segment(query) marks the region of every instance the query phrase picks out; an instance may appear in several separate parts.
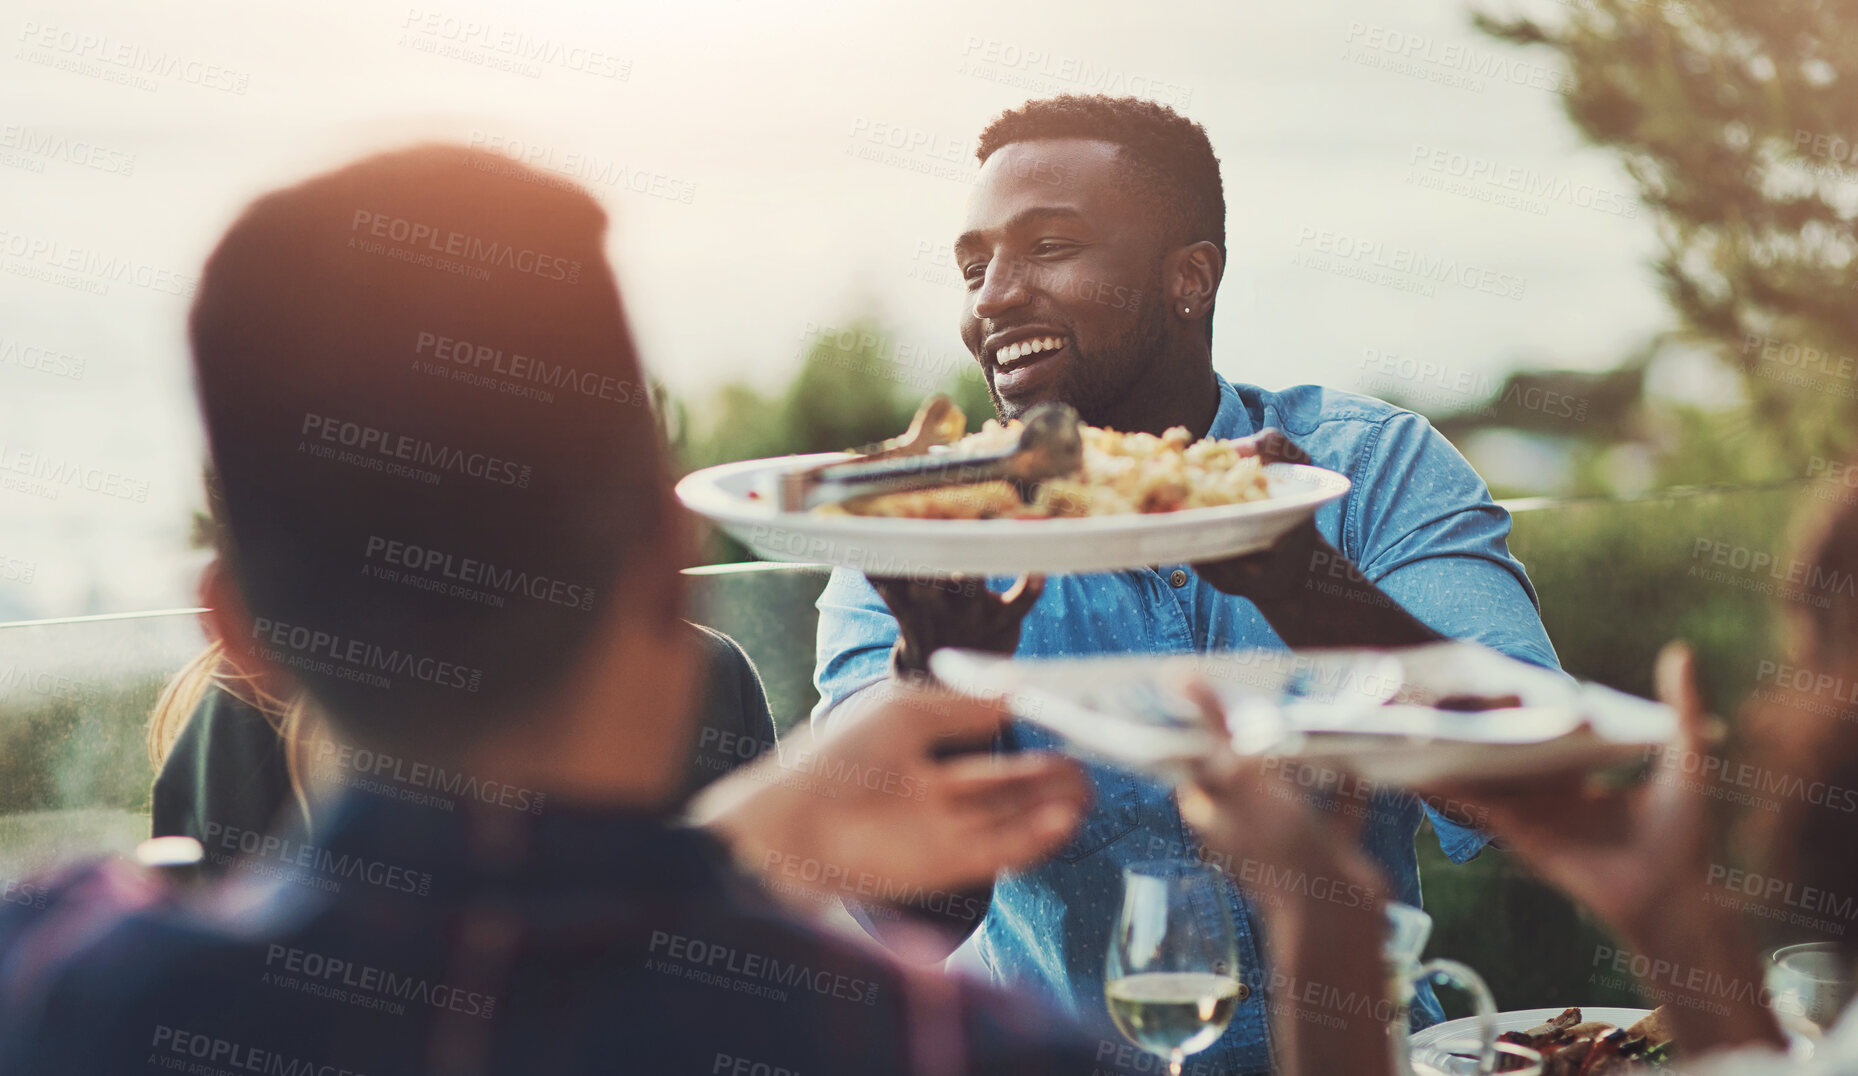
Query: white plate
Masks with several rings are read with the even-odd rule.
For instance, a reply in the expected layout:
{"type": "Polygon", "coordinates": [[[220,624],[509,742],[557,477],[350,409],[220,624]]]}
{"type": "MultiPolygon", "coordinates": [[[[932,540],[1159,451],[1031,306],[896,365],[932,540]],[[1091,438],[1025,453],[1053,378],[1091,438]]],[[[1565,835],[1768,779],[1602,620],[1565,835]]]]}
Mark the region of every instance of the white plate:
{"type": "Polygon", "coordinates": [[[1508,658],[1472,642],[1447,642],[1398,650],[1293,652],[1265,650],[1198,655],[1020,659],[973,651],[939,650],[930,659],[936,677],[964,692],[1005,699],[1018,716],[1058,732],[1076,751],[1109,763],[1172,779],[1213,743],[1178,688],[1198,679],[1221,697],[1236,750],[1345,769],[1375,783],[1404,787],[1452,778],[1492,779],[1595,768],[1644,760],[1648,747],[1668,742],[1677,732],[1676,716],[1667,707],[1508,658]],[[1457,695],[1516,695],[1522,706],[1480,712],[1441,711],[1428,705],[1386,700],[1457,695]]]}
{"type": "Polygon", "coordinates": [[[850,458],[842,452],[737,462],[692,472],[677,484],[677,494],[688,509],[713,520],[763,558],[776,561],[821,562],[870,574],[912,577],[953,573],[994,574],[1099,572],[1216,559],[1261,550],[1351,488],[1347,477],[1309,465],[1273,463],[1264,468],[1272,496],[1262,501],[1162,513],[1037,520],[922,520],[778,511],[776,489],[782,472],[850,458]]]}
{"type": "MultiPolygon", "coordinates": [[[[1476,1040],[1480,1033],[1475,1016],[1443,1022],[1415,1033],[1410,1037],[1411,1055],[1414,1061],[1430,1065],[1446,1074],[1473,1073],[1477,1070],[1474,1061],[1467,1061],[1437,1048],[1439,1044],[1460,1040],[1476,1040]]],[[[1512,1031],[1526,1031],[1558,1016],[1565,1011],[1565,1007],[1510,1011],[1496,1014],[1495,1031],[1499,1034],[1512,1031]]],[[[1650,1009],[1581,1006],[1583,1021],[1600,1021],[1627,1028],[1650,1014],[1650,1009]]]]}

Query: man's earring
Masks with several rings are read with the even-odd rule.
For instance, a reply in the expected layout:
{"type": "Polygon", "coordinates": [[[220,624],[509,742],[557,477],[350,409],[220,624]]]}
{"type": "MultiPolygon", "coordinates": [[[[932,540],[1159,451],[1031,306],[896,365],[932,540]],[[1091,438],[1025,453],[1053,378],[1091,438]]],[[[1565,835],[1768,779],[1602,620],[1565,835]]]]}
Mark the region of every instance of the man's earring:
{"type": "Polygon", "coordinates": [[[1187,306],[1183,306],[1183,315],[1191,315],[1191,308],[1187,306]]]}

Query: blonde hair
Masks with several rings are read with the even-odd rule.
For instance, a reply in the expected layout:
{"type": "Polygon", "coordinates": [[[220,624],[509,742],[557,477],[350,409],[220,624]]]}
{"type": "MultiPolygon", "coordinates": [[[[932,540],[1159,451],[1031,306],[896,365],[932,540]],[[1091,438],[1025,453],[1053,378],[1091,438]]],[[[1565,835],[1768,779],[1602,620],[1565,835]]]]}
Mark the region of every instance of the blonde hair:
{"type": "Polygon", "coordinates": [[[310,802],[305,779],[312,740],[328,735],[323,724],[315,715],[307,697],[300,690],[285,698],[273,694],[228,659],[223,643],[216,638],[167,682],[152,712],[148,728],[147,745],[151,762],[157,770],[164,764],[186,724],[211,689],[218,688],[260,713],[277,733],[283,745],[292,795],[307,827],[311,823],[310,802]]]}

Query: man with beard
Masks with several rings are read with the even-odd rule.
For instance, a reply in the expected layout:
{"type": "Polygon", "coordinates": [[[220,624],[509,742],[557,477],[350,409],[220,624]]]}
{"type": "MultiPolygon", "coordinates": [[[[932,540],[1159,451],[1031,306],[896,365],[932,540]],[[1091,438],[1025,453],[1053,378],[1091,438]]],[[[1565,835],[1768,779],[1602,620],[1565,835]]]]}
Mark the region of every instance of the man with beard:
{"type": "MultiPolygon", "coordinates": [[[[1237,439],[1262,456],[1312,462],[1350,477],[1352,492],[1264,553],[1213,564],[1168,564],[1117,573],[990,581],[991,591],[968,599],[924,586],[837,571],[820,600],[816,720],[857,710],[896,683],[926,676],[926,657],[939,646],[967,646],[1040,657],[1324,646],[1397,646],[1447,638],[1472,639],[1524,661],[1555,667],[1529,580],[1506,546],[1510,519],[1463,457],[1420,416],[1378,400],[1308,385],[1275,392],[1226,380],[1213,369],[1211,316],[1225,264],[1224,201],[1217,160],[1200,126],[1151,101],[1065,95],[1004,113],[979,138],[981,172],[955,252],[968,287],[960,334],[983,371],[1002,420],[1044,401],[1068,402],[1091,425],[1156,434],[1182,425],[1195,437],[1237,439]]],[[[976,939],[979,955],[998,980],[1043,990],[1110,1038],[1103,999],[1104,962],[1126,864],[1201,854],[1165,785],[1092,766],[1095,802],[1076,838],[1043,866],[998,877],[976,939]]],[[[1313,769],[1293,781],[1362,822],[1361,845],[1386,875],[1392,899],[1420,904],[1414,840],[1423,813],[1429,813],[1445,852],[1459,863],[1477,854],[1485,839],[1405,794],[1313,769]]],[[[1196,1061],[1220,1073],[1269,1072],[1271,1060],[1259,927],[1236,888],[1231,888],[1245,992],[1225,1037],[1196,1061]]],[[[1052,746],[1048,733],[1019,723],[1002,737],[1006,750],[1052,746]]],[[[1255,885],[1270,864],[1225,863],[1233,875],[1255,885]]],[[[1437,1003],[1426,991],[1415,1008],[1416,1022],[1437,1021],[1437,1003]]],[[[951,941],[975,926],[952,922],[951,941]]]]}

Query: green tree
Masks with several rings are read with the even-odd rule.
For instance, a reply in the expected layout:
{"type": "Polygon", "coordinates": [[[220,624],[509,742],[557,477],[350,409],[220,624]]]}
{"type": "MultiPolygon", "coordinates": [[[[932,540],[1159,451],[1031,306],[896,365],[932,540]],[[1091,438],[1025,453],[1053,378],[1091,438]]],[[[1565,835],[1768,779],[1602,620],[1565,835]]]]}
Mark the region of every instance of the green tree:
{"type": "Polygon", "coordinates": [[[1650,210],[1663,247],[1655,268],[1685,327],[1743,373],[1750,401],[1748,416],[1713,433],[1736,449],[1742,479],[1797,473],[1806,456],[1845,454],[1858,440],[1858,352],[1858,259],[1858,33],[1858,0],[1566,0],[1565,16],[1549,22],[1485,10],[1474,15],[1480,28],[1506,41],[1558,52],[1573,80],[1565,101],[1569,116],[1591,142],[1617,151],[1650,210]]]}

